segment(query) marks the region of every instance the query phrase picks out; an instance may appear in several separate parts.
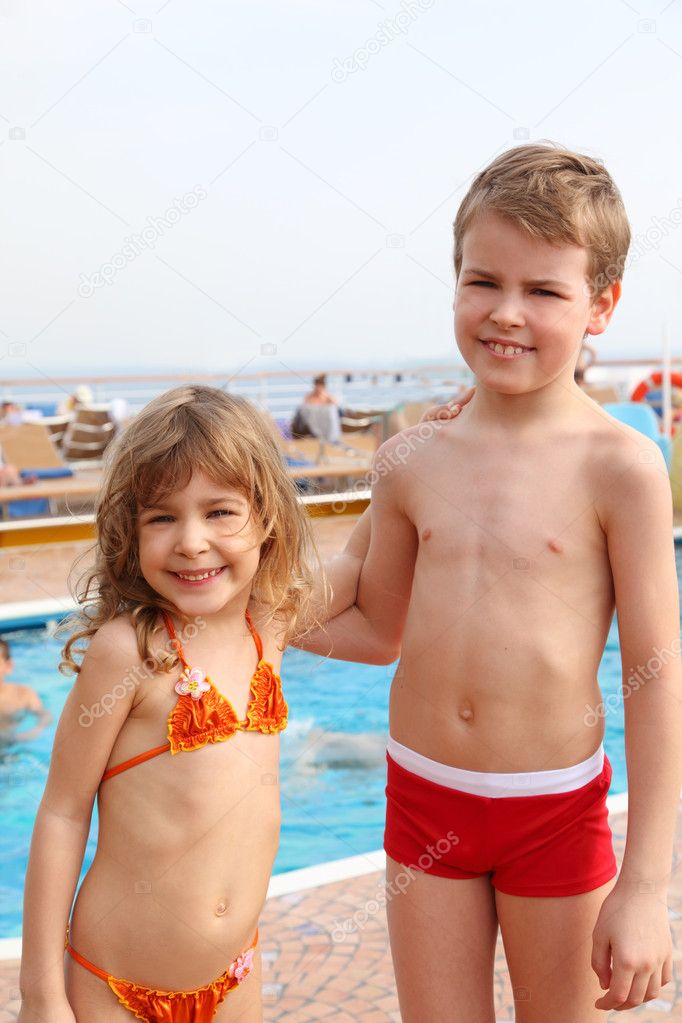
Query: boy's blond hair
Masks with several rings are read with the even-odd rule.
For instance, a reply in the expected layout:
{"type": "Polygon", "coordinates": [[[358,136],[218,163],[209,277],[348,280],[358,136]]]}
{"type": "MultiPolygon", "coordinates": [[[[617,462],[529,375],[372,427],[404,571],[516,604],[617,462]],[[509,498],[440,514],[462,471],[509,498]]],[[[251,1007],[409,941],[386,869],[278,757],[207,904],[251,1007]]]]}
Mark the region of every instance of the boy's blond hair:
{"type": "Polygon", "coordinates": [[[550,143],[533,143],[506,150],[475,177],[458,210],[454,224],[454,265],[458,277],[461,267],[464,234],[475,218],[489,212],[504,216],[529,234],[552,243],[577,245],[588,249],[587,281],[592,297],[596,298],[610,284],[622,279],[630,238],[630,228],[620,193],[603,164],[585,155],[573,152],[550,143]]]}
{"type": "MultiPolygon", "coordinates": [[[[67,619],[59,631],[72,632],[63,652],[60,669],[64,674],[81,670],[74,655],[85,652],[73,644],[91,638],[101,626],[121,614],[129,614],[134,625],[141,659],[152,657],[152,636],[160,627],[160,610],[179,613],[171,603],[153,590],[141,573],[138,549],[138,509],[160,501],[171,492],[184,489],[195,470],[203,470],[216,484],[234,487],[245,494],[262,537],[260,563],[252,584],[251,600],[269,621],[276,616],[283,622],[284,642],[297,633],[309,612],[313,582],[312,569],[317,557],[309,522],[275,439],[275,430],[249,401],[210,387],[189,384],[169,391],[152,400],[132,421],[107,451],[107,463],[96,507],[97,538],[95,564],[80,580],[75,595],[83,610],[74,618],[67,619]]],[[[158,666],[168,671],[178,662],[177,653],[169,657],[157,654],[158,666]]]]}

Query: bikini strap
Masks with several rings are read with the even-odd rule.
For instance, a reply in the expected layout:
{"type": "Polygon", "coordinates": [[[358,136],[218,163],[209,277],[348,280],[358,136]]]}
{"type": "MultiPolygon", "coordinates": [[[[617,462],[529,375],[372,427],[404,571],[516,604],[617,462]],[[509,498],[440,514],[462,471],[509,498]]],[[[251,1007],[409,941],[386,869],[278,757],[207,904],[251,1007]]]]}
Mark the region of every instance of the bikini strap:
{"type": "MultiPolygon", "coordinates": [[[[184,667],[190,667],[185,657],[180,641],[177,637],[172,620],[164,609],[162,613],[168,633],[169,633],[171,646],[176,650],[184,667]]],[[[254,641],[258,655],[259,661],[263,659],[263,648],[261,639],[254,625],[248,609],[246,609],[245,614],[248,627],[254,641]]]]}
{"type": "Polygon", "coordinates": [[[258,655],[259,663],[263,657],[263,648],[261,639],[253,624],[251,616],[247,608],[245,614],[248,627],[254,640],[258,655]]]}
{"type": "Polygon", "coordinates": [[[177,636],[172,620],[166,611],[162,609],[162,613],[167,630],[170,637],[170,645],[177,653],[184,667],[189,669],[189,665],[185,657],[181,643],[177,636]]]}
{"type": "Polygon", "coordinates": [[[108,983],[110,975],[96,966],[74,949],[69,940],[69,928],[67,924],[67,930],[65,944],[65,951],[78,963],[87,970],[104,981],[108,983]]]}

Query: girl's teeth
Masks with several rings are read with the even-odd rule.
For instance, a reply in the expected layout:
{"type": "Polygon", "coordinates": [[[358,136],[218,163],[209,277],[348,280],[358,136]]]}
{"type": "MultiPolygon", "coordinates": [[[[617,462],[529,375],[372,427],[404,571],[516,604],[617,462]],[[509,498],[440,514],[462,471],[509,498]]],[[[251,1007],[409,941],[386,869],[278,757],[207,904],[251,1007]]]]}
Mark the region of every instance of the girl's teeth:
{"type": "Polygon", "coordinates": [[[197,581],[202,580],[209,577],[215,576],[222,569],[216,569],[204,573],[200,575],[189,575],[181,573],[177,573],[180,578],[191,581],[197,581]]]}

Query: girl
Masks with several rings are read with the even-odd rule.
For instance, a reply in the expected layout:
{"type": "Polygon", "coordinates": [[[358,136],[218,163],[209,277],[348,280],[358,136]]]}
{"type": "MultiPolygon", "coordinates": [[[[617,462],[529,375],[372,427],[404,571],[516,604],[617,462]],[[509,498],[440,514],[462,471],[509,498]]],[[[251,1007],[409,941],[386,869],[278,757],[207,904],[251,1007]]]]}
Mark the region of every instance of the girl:
{"type": "MultiPolygon", "coordinates": [[[[323,600],[313,595],[309,559],[314,552],[307,521],[268,426],[248,403],[207,387],[179,387],[151,402],[129,426],[111,455],[96,511],[98,539],[95,565],[79,597],[86,607],[64,650],[60,668],[77,674],[58,726],[49,776],[35,825],[25,893],[21,1023],[123,1023],[133,1017],[156,1023],[202,1023],[211,1019],[255,1023],[261,1019],[257,925],[277,847],[280,817],[278,778],[279,733],[287,726],[287,709],[278,672],[284,644],[322,614],[323,600]],[[98,796],[99,832],[96,855],[78,893],[68,929],[67,922],[85,849],[94,798],[98,796]],[[81,664],[76,642],[89,641],[81,664]]],[[[328,614],[354,603],[357,564],[344,575],[342,558],[333,570],[337,592],[327,607],[328,614]]]]}

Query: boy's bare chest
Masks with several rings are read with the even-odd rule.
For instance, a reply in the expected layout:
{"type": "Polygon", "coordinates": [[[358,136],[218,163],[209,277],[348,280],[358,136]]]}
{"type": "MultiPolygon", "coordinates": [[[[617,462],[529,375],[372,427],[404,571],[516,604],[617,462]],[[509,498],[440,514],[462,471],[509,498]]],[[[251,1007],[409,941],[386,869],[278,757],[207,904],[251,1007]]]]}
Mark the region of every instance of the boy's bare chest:
{"type": "Polygon", "coordinates": [[[431,472],[421,485],[416,481],[409,503],[419,540],[421,556],[451,564],[453,560],[486,563],[492,568],[510,563],[516,568],[540,559],[549,567],[570,561],[574,564],[604,548],[604,538],[595,509],[595,479],[582,452],[546,447],[523,453],[510,450],[486,451],[480,445],[468,451],[460,451],[457,458],[434,460],[431,472]]]}

